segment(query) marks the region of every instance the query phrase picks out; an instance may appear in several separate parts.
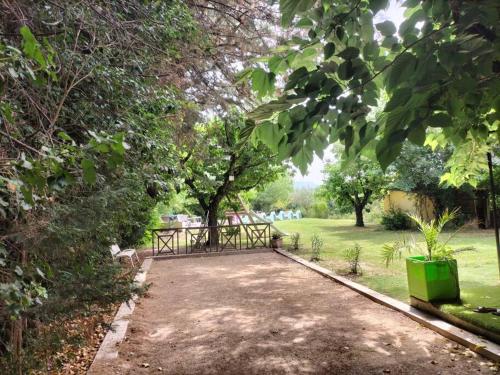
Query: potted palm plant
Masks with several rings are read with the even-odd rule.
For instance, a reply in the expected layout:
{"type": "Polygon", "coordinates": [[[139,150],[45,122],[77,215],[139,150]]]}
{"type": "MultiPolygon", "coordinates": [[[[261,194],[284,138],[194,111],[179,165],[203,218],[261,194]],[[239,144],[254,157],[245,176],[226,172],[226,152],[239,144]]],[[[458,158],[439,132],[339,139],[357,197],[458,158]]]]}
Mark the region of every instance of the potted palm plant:
{"type": "Polygon", "coordinates": [[[274,232],[271,237],[271,244],[272,248],[276,248],[274,249],[281,248],[282,246],[283,240],[283,236],[279,233],[278,232],[274,232]]]}
{"type": "Polygon", "coordinates": [[[383,257],[387,267],[395,258],[401,258],[403,251],[411,253],[418,251],[426,254],[406,257],[406,263],[409,291],[409,295],[428,302],[437,301],[460,301],[460,292],[457,263],[453,256],[460,252],[473,250],[472,246],[454,249],[448,244],[453,235],[452,233],[446,241],[440,241],[439,237],[445,225],[456,218],[457,210],[451,212],[445,211],[439,219],[434,219],[428,222],[415,215],[408,215],[423,235],[425,243],[424,250],[414,237],[404,238],[392,244],[385,244],[383,248],[383,257]]]}

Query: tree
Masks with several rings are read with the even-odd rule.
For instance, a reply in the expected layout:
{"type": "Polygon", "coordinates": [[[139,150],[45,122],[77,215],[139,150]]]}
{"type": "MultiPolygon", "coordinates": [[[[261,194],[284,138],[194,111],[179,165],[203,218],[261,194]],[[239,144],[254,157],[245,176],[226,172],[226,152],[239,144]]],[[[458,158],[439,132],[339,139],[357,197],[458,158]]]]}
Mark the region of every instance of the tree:
{"type": "Polygon", "coordinates": [[[371,203],[372,201],[381,197],[388,180],[378,165],[378,164],[364,157],[359,157],[345,165],[337,164],[328,164],[325,169],[326,178],[322,187],[323,192],[327,199],[334,201],[337,208],[345,212],[350,212],[354,211],[356,216],[356,226],[360,227],[364,227],[363,212],[367,205],[371,203]]]}
{"type": "Polygon", "coordinates": [[[256,196],[252,201],[252,206],[255,210],[268,212],[272,210],[278,210],[287,208],[290,203],[290,196],[293,191],[293,183],[292,178],[288,175],[286,175],[281,178],[268,184],[264,189],[258,192],[256,196]]]}
{"type": "Polygon", "coordinates": [[[315,203],[317,193],[317,189],[313,188],[299,188],[295,189],[291,195],[291,207],[294,209],[300,209],[305,216],[307,211],[308,213],[311,208],[315,203]]]}
{"type": "MultiPolygon", "coordinates": [[[[455,144],[455,153],[466,153],[474,148],[484,160],[484,151],[498,144],[500,113],[500,60],[498,54],[500,47],[498,2],[493,0],[477,2],[455,1],[409,0],[403,2],[405,18],[398,30],[390,20],[375,22],[377,12],[387,7],[389,0],[352,1],[342,0],[319,1],[311,0],[287,0],[279,2],[283,26],[294,26],[297,34],[268,57],[265,69],[260,65],[255,68],[278,78],[253,80],[256,90],[272,91],[272,85],[283,77],[285,84],[280,97],[254,110],[249,116],[256,122],[249,125],[249,132],[263,127],[272,128],[272,132],[263,133],[279,146],[281,158],[290,157],[303,171],[312,160],[314,153],[320,154],[329,143],[340,141],[345,145],[345,155],[356,156],[362,150],[373,149],[380,164],[384,169],[397,158],[406,139],[418,145],[425,144],[428,128],[436,128],[434,143],[438,137],[440,145],[455,144]],[[382,114],[373,122],[367,116],[383,94],[388,94],[388,101],[382,114]],[[484,147],[462,146],[472,144],[484,147]]],[[[456,159],[463,167],[450,170],[456,177],[472,166],[477,169],[477,163],[467,163],[465,157],[456,159]]],[[[447,177],[450,182],[458,184],[464,180],[447,177]]]]}
{"type": "Polygon", "coordinates": [[[401,155],[390,165],[389,170],[394,172],[395,177],[393,182],[391,183],[391,187],[400,190],[409,192],[411,191],[428,195],[432,195],[440,186],[441,176],[445,173],[447,161],[453,151],[450,149],[433,151],[429,148],[415,145],[409,142],[403,144],[401,155]]]}
{"type": "Polygon", "coordinates": [[[189,144],[185,144],[181,151],[179,170],[190,195],[197,199],[207,218],[209,226],[216,226],[221,202],[229,196],[233,196],[242,191],[247,191],[267,184],[275,179],[284,172],[284,168],[269,148],[261,142],[242,143],[241,132],[245,126],[245,119],[242,113],[233,109],[228,115],[223,118],[217,117],[206,123],[195,124],[195,137],[189,144]]]}
{"type": "Polygon", "coordinates": [[[202,107],[208,107],[221,113],[225,112],[232,106],[236,105],[242,108],[249,108],[253,100],[250,89],[245,85],[234,85],[239,79],[239,72],[242,66],[246,68],[255,59],[277,45],[276,29],[279,24],[279,11],[272,3],[266,0],[187,0],[186,3],[192,10],[193,15],[202,31],[204,43],[197,45],[189,45],[180,66],[176,65],[174,69],[167,69],[168,78],[178,81],[180,72],[181,87],[202,107]]]}

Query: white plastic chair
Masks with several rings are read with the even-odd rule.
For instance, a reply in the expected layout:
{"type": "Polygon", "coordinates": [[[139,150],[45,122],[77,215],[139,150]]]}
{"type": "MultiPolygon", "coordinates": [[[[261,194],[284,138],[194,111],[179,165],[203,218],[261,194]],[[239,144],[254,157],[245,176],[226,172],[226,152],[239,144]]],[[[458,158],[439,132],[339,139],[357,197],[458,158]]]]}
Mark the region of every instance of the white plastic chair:
{"type": "Polygon", "coordinates": [[[118,259],[126,257],[128,257],[133,267],[135,267],[133,256],[136,258],[138,263],[140,262],[139,258],[135,249],[130,249],[120,250],[119,245],[115,244],[110,247],[110,249],[113,259],[118,259]]]}

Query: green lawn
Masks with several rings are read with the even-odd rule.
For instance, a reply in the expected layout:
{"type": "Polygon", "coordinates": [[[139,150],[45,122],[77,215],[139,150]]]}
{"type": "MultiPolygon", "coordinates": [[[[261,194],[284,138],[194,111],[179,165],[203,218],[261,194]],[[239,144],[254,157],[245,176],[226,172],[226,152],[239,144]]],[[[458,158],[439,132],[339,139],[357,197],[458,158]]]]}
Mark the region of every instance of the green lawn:
{"type": "MultiPolygon", "coordinates": [[[[303,219],[290,221],[279,221],[274,224],[282,230],[290,234],[294,232],[300,233],[302,247],[298,254],[309,260],[310,248],[310,238],[315,232],[323,238],[325,244],[321,256],[320,264],[344,275],[347,271],[347,264],[342,257],[345,249],[357,243],[362,247],[361,264],[363,272],[362,276],[356,277],[356,281],[382,293],[408,303],[408,293],[404,259],[397,261],[388,268],[384,265],[381,256],[381,249],[384,243],[393,241],[412,232],[398,232],[386,231],[379,225],[369,224],[364,228],[353,227],[353,219],[303,219]]],[[[500,308],[500,285],[494,235],[493,231],[484,231],[472,229],[462,229],[452,240],[450,244],[457,247],[474,246],[477,251],[464,253],[457,255],[460,282],[463,305],[443,305],[442,309],[466,320],[500,334],[500,318],[490,314],[479,314],[471,311],[475,306],[488,306],[500,308]]],[[[288,247],[289,237],[285,237],[284,247],[288,247]]],[[[414,232],[415,237],[420,235],[414,232]]],[[[446,232],[443,236],[449,236],[446,232]]]]}

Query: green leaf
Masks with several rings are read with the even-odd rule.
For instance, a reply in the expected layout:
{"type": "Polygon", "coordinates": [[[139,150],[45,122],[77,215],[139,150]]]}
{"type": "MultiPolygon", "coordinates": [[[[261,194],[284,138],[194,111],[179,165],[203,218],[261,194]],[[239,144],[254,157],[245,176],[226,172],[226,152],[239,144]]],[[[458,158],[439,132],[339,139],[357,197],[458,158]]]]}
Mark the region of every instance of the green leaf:
{"type": "Polygon", "coordinates": [[[415,56],[409,52],[405,52],[398,57],[395,61],[391,67],[388,72],[386,81],[388,90],[398,86],[401,82],[405,81],[414,73],[416,65],[417,60],[415,56]]]}
{"type": "Polygon", "coordinates": [[[94,163],[92,160],[88,159],[83,159],[81,163],[81,165],[83,172],[83,177],[85,182],[91,185],[95,183],[96,181],[96,172],[95,168],[94,163]]]}
{"type": "Polygon", "coordinates": [[[384,21],[384,22],[376,24],[375,27],[376,25],[377,30],[379,30],[383,36],[391,36],[396,33],[397,30],[394,24],[390,21],[384,21]]]}
{"type": "Polygon", "coordinates": [[[378,98],[377,91],[373,90],[367,90],[363,93],[362,98],[363,103],[364,103],[371,106],[377,106],[378,103],[377,98],[378,98]]]}
{"type": "Polygon", "coordinates": [[[20,29],[20,33],[23,38],[23,51],[27,57],[34,59],[42,68],[46,68],[46,62],[40,48],[40,44],[38,42],[35,38],[30,29],[26,26],[22,26],[20,29]]]}
{"type": "Polygon", "coordinates": [[[307,172],[308,165],[313,161],[313,155],[312,151],[307,149],[306,147],[302,146],[299,150],[292,158],[293,163],[297,166],[304,176],[307,172]]]}
{"type": "Polygon", "coordinates": [[[339,25],[339,26],[336,27],[335,32],[337,39],[340,39],[338,40],[342,41],[345,35],[345,32],[343,27],[339,25]]]}
{"type": "Polygon", "coordinates": [[[268,66],[271,71],[276,74],[286,71],[287,65],[284,58],[276,55],[271,58],[268,63],[268,66]]]}
{"type": "Polygon", "coordinates": [[[388,2],[388,0],[370,0],[369,3],[369,7],[375,15],[378,11],[387,8],[388,2]]]}
{"type": "Polygon", "coordinates": [[[351,60],[347,60],[342,63],[339,67],[338,74],[339,78],[343,80],[347,80],[351,78],[353,76],[354,72],[352,62],[351,60]]]}
{"type": "Polygon", "coordinates": [[[439,113],[434,114],[427,119],[426,122],[430,127],[440,127],[440,128],[452,126],[453,124],[451,117],[446,113],[441,112],[439,113]]]}
{"type": "Polygon", "coordinates": [[[348,153],[351,146],[352,146],[354,139],[354,131],[352,127],[353,126],[347,126],[345,129],[344,143],[345,147],[345,152],[348,153]]]}
{"type": "Polygon", "coordinates": [[[267,121],[259,125],[256,129],[256,133],[259,139],[271,149],[271,150],[276,151],[280,140],[282,136],[278,123],[274,123],[267,121]]]}
{"type": "Polygon", "coordinates": [[[402,88],[395,90],[395,91],[391,97],[391,98],[384,109],[384,112],[389,112],[400,106],[404,106],[408,101],[410,98],[412,94],[412,89],[410,88],[404,87],[406,88],[402,88]]]}
{"type": "Polygon", "coordinates": [[[338,56],[346,60],[350,60],[355,58],[359,56],[359,54],[360,50],[358,48],[354,47],[348,47],[346,48],[338,54],[338,56]]]}
{"type": "Polygon", "coordinates": [[[399,42],[399,40],[394,36],[390,36],[383,39],[381,46],[388,49],[393,49],[399,42]]]}
{"type": "Polygon", "coordinates": [[[361,36],[363,41],[367,43],[373,41],[374,32],[372,15],[368,12],[363,12],[360,18],[361,28],[361,36]]]}
{"type": "Polygon", "coordinates": [[[278,99],[280,100],[275,100],[268,103],[262,105],[258,107],[251,112],[247,114],[247,117],[255,121],[260,121],[265,120],[271,117],[275,113],[284,111],[288,109],[293,105],[297,104],[305,100],[302,98],[291,99],[283,98],[278,99]]]}
{"type": "Polygon", "coordinates": [[[313,26],[313,23],[311,19],[309,18],[305,17],[301,19],[295,24],[296,27],[303,28],[309,28],[313,26]]]}
{"type": "Polygon", "coordinates": [[[329,43],[327,43],[324,47],[324,58],[325,60],[328,59],[334,55],[335,51],[335,44],[331,42],[329,43]]]}
{"type": "Polygon", "coordinates": [[[257,93],[259,97],[263,97],[270,93],[272,93],[274,89],[275,74],[271,72],[269,73],[261,68],[256,68],[252,73],[252,86],[253,90],[257,93]]]}
{"type": "Polygon", "coordinates": [[[417,145],[422,146],[424,145],[426,138],[426,130],[425,126],[421,123],[421,120],[415,120],[411,126],[410,124],[410,129],[408,135],[408,140],[417,145]]]}
{"type": "Polygon", "coordinates": [[[72,139],[67,133],[63,131],[59,131],[57,134],[60,139],[67,141],[72,141],[72,139]]]}
{"type": "Polygon", "coordinates": [[[285,87],[285,90],[289,90],[295,87],[300,80],[308,76],[308,70],[304,67],[300,67],[300,68],[291,73],[289,77],[288,76],[288,81],[285,87]]]}
{"type": "Polygon", "coordinates": [[[313,6],[316,0],[280,0],[280,8],[282,24],[284,26],[289,26],[291,23],[295,15],[299,13],[307,10],[313,6]]]}
{"type": "Polygon", "coordinates": [[[363,56],[365,60],[373,60],[378,57],[379,53],[379,47],[377,42],[373,41],[374,42],[367,43],[364,45],[363,50],[363,56]]]}
{"type": "Polygon", "coordinates": [[[6,102],[2,103],[0,103],[0,112],[4,117],[7,121],[11,123],[14,122],[13,110],[11,104],[6,102]]]}
{"type": "Polygon", "coordinates": [[[249,67],[238,72],[235,76],[236,82],[239,83],[251,77],[253,70],[253,68],[249,67]]]}
{"type": "Polygon", "coordinates": [[[405,138],[404,131],[398,130],[387,137],[378,142],[376,146],[376,153],[377,159],[384,170],[395,160],[400,153],[402,148],[402,144],[405,138]]]}

